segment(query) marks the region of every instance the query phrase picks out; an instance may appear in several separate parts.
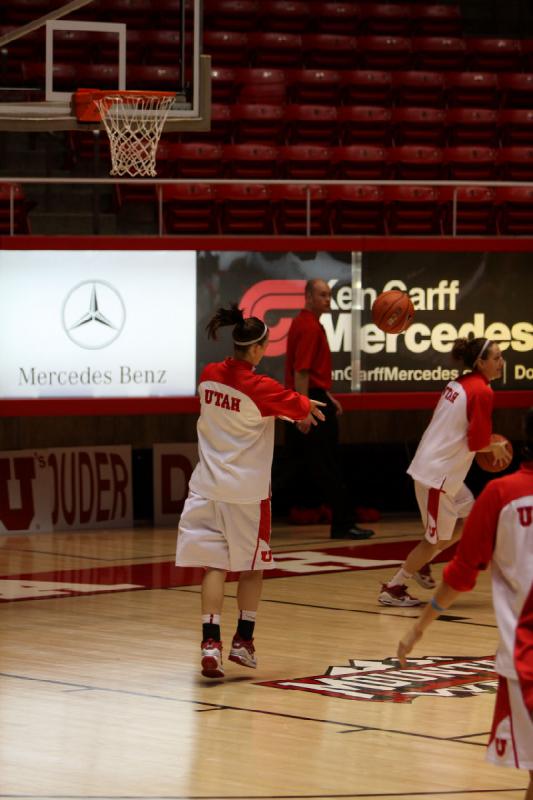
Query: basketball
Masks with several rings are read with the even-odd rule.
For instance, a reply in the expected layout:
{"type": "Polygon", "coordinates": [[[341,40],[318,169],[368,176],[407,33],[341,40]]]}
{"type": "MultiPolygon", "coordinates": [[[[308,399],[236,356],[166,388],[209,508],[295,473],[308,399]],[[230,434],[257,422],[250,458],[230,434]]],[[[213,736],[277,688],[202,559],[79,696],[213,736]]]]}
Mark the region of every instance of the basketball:
{"type": "Polygon", "coordinates": [[[387,333],[400,333],[406,330],[412,322],[414,318],[414,308],[411,300],[406,292],[398,290],[391,290],[380,293],[372,305],[372,319],[375,325],[383,331],[387,333]]]}
{"type": "MultiPolygon", "coordinates": [[[[494,464],[493,454],[489,452],[478,452],[475,457],[478,466],[485,471],[493,473],[503,471],[510,464],[500,465],[494,464]]],[[[491,442],[496,441],[502,441],[506,443],[506,449],[511,457],[512,459],[513,449],[511,444],[505,436],[498,434],[493,434],[491,437],[491,442]]]]}

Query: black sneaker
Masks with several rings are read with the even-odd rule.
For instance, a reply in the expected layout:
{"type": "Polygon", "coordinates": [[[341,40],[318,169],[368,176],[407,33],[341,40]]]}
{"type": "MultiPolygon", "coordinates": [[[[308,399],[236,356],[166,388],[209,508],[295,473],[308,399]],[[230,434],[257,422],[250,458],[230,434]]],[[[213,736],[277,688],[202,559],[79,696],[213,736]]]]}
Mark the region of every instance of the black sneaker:
{"type": "Polygon", "coordinates": [[[363,529],[353,523],[349,528],[345,529],[333,530],[331,533],[331,538],[334,539],[362,540],[371,538],[374,534],[374,531],[369,529],[363,529]]]}

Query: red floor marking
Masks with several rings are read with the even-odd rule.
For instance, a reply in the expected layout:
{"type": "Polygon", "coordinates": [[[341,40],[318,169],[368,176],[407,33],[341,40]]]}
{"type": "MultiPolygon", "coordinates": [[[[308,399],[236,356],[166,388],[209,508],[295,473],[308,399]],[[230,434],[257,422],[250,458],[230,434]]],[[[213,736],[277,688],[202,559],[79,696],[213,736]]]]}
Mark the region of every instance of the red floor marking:
{"type": "MultiPolygon", "coordinates": [[[[204,569],[178,567],[171,561],[164,562],[107,566],[95,566],[88,568],[16,574],[0,576],[0,602],[92,594],[104,592],[158,589],[201,585],[204,569]],[[17,582],[19,586],[15,597],[8,597],[9,591],[2,592],[2,585],[9,587],[12,582],[17,582]],[[78,591],[71,584],[101,586],[102,590],[78,591]],[[49,582],[57,583],[57,589],[50,590],[49,582]],[[27,596],[24,591],[24,583],[29,584],[27,596]],[[43,583],[42,588],[38,587],[39,582],[43,583]],[[126,584],[130,586],[122,588],[126,584]]],[[[355,565],[343,562],[343,558],[395,561],[401,562],[419,540],[338,547],[325,547],[318,550],[297,550],[278,553],[274,558],[282,567],[263,572],[265,579],[306,575],[328,572],[352,571],[380,568],[379,565],[355,565]],[[295,569],[289,569],[293,560],[295,569]]],[[[446,561],[451,557],[451,551],[445,551],[435,560],[446,561]]],[[[238,579],[238,573],[228,573],[227,581],[238,579]]]]}

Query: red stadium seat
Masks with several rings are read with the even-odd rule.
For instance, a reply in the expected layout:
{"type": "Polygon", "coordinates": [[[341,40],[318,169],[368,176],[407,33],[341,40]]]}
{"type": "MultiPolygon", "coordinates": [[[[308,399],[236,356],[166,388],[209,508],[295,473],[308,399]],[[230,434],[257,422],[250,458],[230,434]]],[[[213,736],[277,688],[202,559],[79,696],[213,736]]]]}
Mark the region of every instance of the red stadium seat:
{"type": "Polygon", "coordinates": [[[412,54],[411,39],[407,37],[379,35],[358,36],[357,43],[361,65],[368,70],[408,70],[412,63],[412,54]]]}
{"type": "Polygon", "coordinates": [[[391,112],[390,108],[375,106],[341,106],[337,113],[340,138],[340,144],[344,145],[359,144],[372,144],[386,146],[390,144],[391,136],[391,112]]]}
{"type": "Polygon", "coordinates": [[[436,37],[414,37],[412,43],[415,65],[417,69],[433,71],[445,70],[461,71],[464,67],[466,56],[466,50],[465,39],[458,37],[436,37]]]}
{"type": "Polygon", "coordinates": [[[449,108],[446,114],[447,141],[450,146],[465,144],[473,144],[497,147],[499,143],[499,113],[494,109],[456,108],[449,108]]]}
{"type": "Polygon", "coordinates": [[[514,146],[510,147],[501,147],[497,152],[497,159],[501,178],[505,180],[514,181],[533,181],[533,147],[521,146],[514,146]]]}
{"type": "Polygon", "coordinates": [[[165,233],[187,235],[218,234],[216,194],[214,186],[197,182],[184,184],[164,185],[162,189],[163,195],[163,216],[165,233]]]}
{"type": "Polygon", "coordinates": [[[308,3],[297,0],[261,0],[258,7],[258,27],[262,30],[301,33],[305,32],[308,26],[310,20],[311,10],[308,3]]]}
{"type": "Polygon", "coordinates": [[[302,35],[304,67],[308,68],[331,69],[350,69],[357,66],[358,47],[356,37],[337,34],[309,33],[302,35]]]}
{"type": "Polygon", "coordinates": [[[270,67],[277,68],[296,67],[302,65],[302,38],[299,34],[271,31],[265,32],[248,33],[251,63],[257,67],[270,67]]]}
{"type": "Polygon", "coordinates": [[[446,114],[444,110],[439,108],[414,107],[404,107],[392,109],[392,139],[394,145],[417,144],[425,144],[441,146],[445,143],[445,124],[446,114]]]}
{"type": "Polygon", "coordinates": [[[177,136],[180,141],[208,141],[214,143],[227,143],[231,142],[233,134],[232,106],[225,104],[212,102],[211,107],[211,116],[210,129],[206,131],[198,131],[196,130],[179,134],[173,133],[165,134],[165,137],[174,140],[177,136]]]}
{"type": "Polygon", "coordinates": [[[279,103],[285,103],[287,88],[285,73],[282,69],[258,68],[239,68],[234,75],[234,84],[238,102],[243,103],[264,103],[268,104],[279,103]]]}
{"type": "Polygon", "coordinates": [[[282,143],[285,125],[283,105],[277,104],[242,104],[238,103],[231,106],[231,114],[233,122],[233,139],[235,143],[252,142],[260,142],[274,145],[282,143]]]}
{"type": "MultiPolygon", "coordinates": [[[[181,45],[181,38],[179,30],[165,29],[138,31],[128,31],[127,46],[128,62],[132,63],[176,66],[181,45]],[[131,41],[132,34],[134,34],[134,45],[132,50],[131,41]]],[[[112,60],[116,61],[116,55],[112,60]]]]}
{"type": "Polygon", "coordinates": [[[362,9],[360,4],[351,2],[314,2],[312,5],[312,23],[318,33],[325,33],[347,35],[354,35],[359,31],[362,15],[362,9]]]}
{"type": "Polygon", "coordinates": [[[340,87],[341,73],[336,70],[314,69],[291,69],[286,71],[286,77],[290,102],[333,105],[337,105],[340,101],[340,87]]]}
{"type": "Polygon", "coordinates": [[[238,90],[238,86],[236,82],[236,70],[224,67],[217,67],[211,69],[211,85],[212,101],[215,103],[230,103],[234,101],[237,95],[238,90]]]}
{"type": "MultiPolygon", "coordinates": [[[[179,85],[180,73],[179,67],[166,65],[133,65],[128,68],[128,75],[129,85],[138,89],[169,91],[175,91],[177,86],[179,85]]],[[[105,87],[105,79],[103,88],[108,88],[109,82],[105,87]]],[[[90,65],[97,68],[103,65],[90,65]]],[[[84,84],[91,88],[92,84],[84,84]]]]}
{"type": "Polygon", "coordinates": [[[443,73],[420,70],[400,71],[392,73],[393,97],[396,105],[431,107],[436,108],[444,106],[445,81],[443,73]]]}
{"type": "Polygon", "coordinates": [[[328,192],[330,231],[334,235],[379,235],[385,233],[384,220],[384,214],[383,191],[381,187],[369,185],[348,185],[344,186],[328,186],[328,192]]]}
{"type": "Polygon", "coordinates": [[[370,34],[390,36],[404,36],[409,34],[411,29],[411,5],[403,3],[365,3],[362,7],[362,26],[365,31],[370,34]]]}
{"type": "Polygon", "coordinates": [[[528,109],[533,107],[533,72],[525,73],[504,73],[499,76],[499,84],[501,96],[501,105],[505,108],[524,108],[528,109]]]}
{"type": "Polygon", "coordinates": [[[392,90],[392,75],[390,71],[374,70],[346,70],[341,73],[341,96],[344,104],[353,106],[358,105],[388,106],[391,102],[392,90]]]}
{"type": "Polygon", "coordinates": [[[502,146],[533,146],[533,110],[524,109],[504,108],[499,113],[500,138],[502,146]]]}
{"type": "Polygon", "coordinates": [[[433,187],[423,186],[407,186],[387,186],[384,190],[385,212],[385,227],[387,235],[439,235],[442,231],[442,226],[439,190],[433,187]]]}
{"type": "Polygon", "coordinates": [[[496,161],[497,151],[493,148],[477,145],[459,145],[445,148],[444,156],[447,173],[450,179],[465,181],[476,180],[493,180],[496,176],[496,161]]]}
{"type": "Polygon", "coordinates": [[[518,71],[522,70],[527,73],[533,71],[533,38],[526,38],[521,40],[522,64],[518,71]]]}
{"type": "Polygon", "coordinates": [[[468,69],[483,72],[516,71],[521,68],[522,56],[520,40],[494,37],[468,37],[465,39],[466,45],[466,65],[468,69]]]}
{"type": "Polygon", "coordinates": [[[257,143],[242,143],[223,146],[223,152],[224,174],[228,177],[244,179],[260,180],[276,178],[278,165],[278,152],[277,148],[267,144],[257,143]]]}
{"type": "Polygon", "coordinates": [[[463,72],[449,72],[445,77],[447,102],[449,106],[460,107],[489,108],[495,108],[499,106],[500,94],[500,80],[504,76],[499,76],[495,73],[463,72]]]}
{"type": "Polygon", "coordinates": [[[533,236],[533,188],[522,186],[496,188],[495,192],[496,222],[498,234],[515,236],[520,235],[533,236]]]}
{"type": "Polygon", "coordinates": [[[270,190],[264,184],[249,183],[251,184],[219,184],[216,188],[220,229],[220,232],[227,235],[232,234],[271,234],[273,230],[273,219],[270,190]]]}
{"type": "Polygon", "coordinates": [[[352,180],[378,180],[387,178],[387,152],[384,147],[362,144],[334,147],[332,161],[335,168],[336,177],[352,180]]]}
{"type": "Polygon", "coordinates": [[[247,33],[240,31],[213,31],[205,30],[203,36],[203,42],[204,52],[211,56],[212,66],[246,66],[248,63],[248,50],[249,46],[247,33]]]}
{"type": "Polygon", "coordinates": [[[285,140],[287,144],[308,143],[331,145],[335,144],[338,138],[337,109],[333,106],[298,104],[286,105],[284,114],[285,122],[285,140]]]}
{"type": "Polygon", "coordinates": [[[411,8],[411,14],[412,30],[415,35],[422,36],[461,36],[462,32],[462,16],[460,4],[454,5],[424,3],[418,4],[413,4],[411,8]]]}
{"type": "Polygon", "coordinates": [[[203,6],[205,30],[212,30],[250,31],[255,29],[257,20],[258,3],[254,0],[204,0],[203,6]]]}
{"type": "Polygon", "coordinates": [[[442,179],[443,153],[441,148],[429,145],[417,145],[413,144],[394,147],[389,150],[389,160],[393,177],[399,180],[437,180],[442,179]]]}
{"type": "Polygon", "coordinates": [[[28,202],[24,191],[21,185],[15,184],[12,190],[12,185],[4,183],[0,183],[0,233],[9,235],[12,232],[16,234],[31,234],[31,229],[28,214],[35,204],[28,202]],[[11,232],[11,196],[13,196],[13,229],[11,232]]]}
{"type": "Polygon", "coordinates": [[[495,193],[494,189],[487,187],[443,187],[441,191],[441,202],[443,206],[443,233],[450,235],[476,235],[481,236],[494,234],[496,230],[496,222],[495,193]]]}
{"type": "Polygon", "coordinates": [[[206,179],[207,178],[223,178],[222,145],[208,142],[180,142],[172,145],[172,152],[177,177],[206,179]]]}
{"type": "Polygon", "coordinates": [[[316,185],[305,186],[300,184],[294,185],[287,184],[271,186],[271,194],[274,211],[274,233],[281,235],[315,235],[328,233],[327,193],[324,187],[316,185]]]}
{"type": "Polygon", "coordinates": [[[324,146],[316,145],[297,144],[295,145],[286,145],[279,148],[281,176],[299,180],[323,180],[333,177],[333,170],[331,162],[332,156],[332,149],[324,146]]]}

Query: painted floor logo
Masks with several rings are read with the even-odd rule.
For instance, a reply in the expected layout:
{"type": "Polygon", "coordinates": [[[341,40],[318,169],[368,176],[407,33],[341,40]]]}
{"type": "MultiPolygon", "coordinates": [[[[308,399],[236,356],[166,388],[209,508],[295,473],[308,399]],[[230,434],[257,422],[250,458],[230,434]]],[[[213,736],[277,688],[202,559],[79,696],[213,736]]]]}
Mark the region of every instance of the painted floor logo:
{"type": "Polygon", "coordinates": [[[313,692],[328,696],[360,701],[410,703],[419,696],[468,697],[480,694],[496,692],[498,680],[494,668],[494,657],[480,657],[437,656],[408,660],[408,667],[404,669],[399,668],[397,659],[390,657],[380,661],[350,659],[347,666],[330,666],[324,675],[287,680],[259,682],[258,685],[282,689],[313,692]]]}

